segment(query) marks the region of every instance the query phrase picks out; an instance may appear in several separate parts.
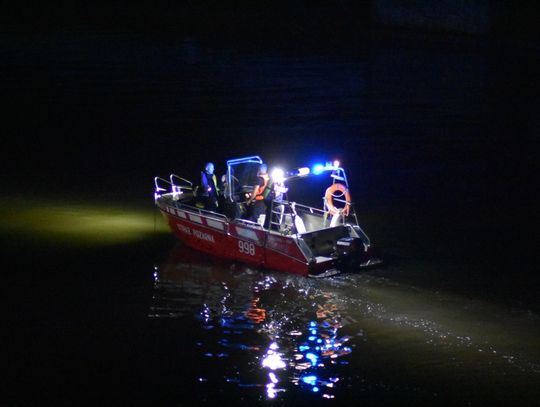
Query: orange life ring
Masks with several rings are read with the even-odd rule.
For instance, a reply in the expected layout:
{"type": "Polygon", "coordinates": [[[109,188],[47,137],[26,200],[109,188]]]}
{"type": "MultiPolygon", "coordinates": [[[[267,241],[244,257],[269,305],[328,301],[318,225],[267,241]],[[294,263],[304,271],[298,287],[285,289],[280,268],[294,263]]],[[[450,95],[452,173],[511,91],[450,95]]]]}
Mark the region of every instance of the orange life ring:
{"type": "Polygon", "coordinates": [[[348,217],[349,213],[349,209],[351,205],[352,200],[349,191],[343,184],[335,183],[326,189],[325,196],[326,204],[331,215],[338,214],[336,213],[341,213],[348,217]],[[345,200],[346,202],[345,207],[341,208],[336,208],[333,203],[333,199],[335,195],[336,190],[341,192],[341,196],[345,196],[345,200]]]}

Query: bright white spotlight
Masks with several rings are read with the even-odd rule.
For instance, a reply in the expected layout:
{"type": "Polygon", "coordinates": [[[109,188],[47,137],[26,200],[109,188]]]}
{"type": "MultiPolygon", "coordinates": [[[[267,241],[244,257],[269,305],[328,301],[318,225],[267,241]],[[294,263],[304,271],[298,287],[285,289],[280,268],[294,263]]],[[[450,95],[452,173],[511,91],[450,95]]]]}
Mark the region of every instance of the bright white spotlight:
{"type": "Polygon", "coordinates": [[[298,175],[300,176],[304,176],[309,174],[310,173],[310,169],[307,167],[303,167],[298,169],[298,175]]]}
{"type": "Polygon", "coordinates": [[[272,172],[271,176],[273,181],[277,183],[281,183],[285,180],[284,175],[285,175],[283,170],[279,168],[275,168],[272,172]]]}

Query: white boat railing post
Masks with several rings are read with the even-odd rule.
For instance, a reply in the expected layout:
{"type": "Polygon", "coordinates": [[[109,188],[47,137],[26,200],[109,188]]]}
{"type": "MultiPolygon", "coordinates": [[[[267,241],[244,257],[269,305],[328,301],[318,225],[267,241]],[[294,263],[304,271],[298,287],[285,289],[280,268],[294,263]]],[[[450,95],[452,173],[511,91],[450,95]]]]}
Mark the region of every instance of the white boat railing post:
{"type": "Polygon", "coordinates": [[[175,174],[170,174],[169,178],[170,180],[171,190],[174,202],[175,200],[176,202],[185,191],[193,191],[192,184],[189,180],[184,178],[180,177],[175,174]],[[181,182],[178,184],[174,183],[175,179],[179,180],[181,182]],[[184,183],[184,185],[181,184],[184,183]]]}
{"type": "Polygon", "coordinates": [[[162,192],[167,192],[167,188],[160,186],[160,182],[170,185],[172,184],[168,181],[160,177],[155,177],[154,180],[155,187],[154,198],[156,201],[162,194],[162,192]]]}

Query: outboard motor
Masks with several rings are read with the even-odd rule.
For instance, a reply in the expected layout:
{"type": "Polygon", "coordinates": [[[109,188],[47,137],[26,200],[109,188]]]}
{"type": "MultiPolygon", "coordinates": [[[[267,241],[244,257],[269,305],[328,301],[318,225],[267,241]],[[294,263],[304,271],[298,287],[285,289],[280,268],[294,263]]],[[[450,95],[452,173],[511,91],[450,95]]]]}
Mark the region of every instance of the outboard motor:
{"type": "Polygon", "coordinates": [[[345,265],[352,266],[362,263],[364,259],[365,255],[365,248],[363,243],[361,239],[357,237],[344,237],[337,240],[335,248],[335,252],[337,256],[345,265]]]}
{"type": "Polygon", "coordinates": [[[351,255],[358,251],[363,252],[364,247],[361,239],[354,237],[344,237],[337,240],[336,245],[336,254],[340,257],[351,255]]]}
{"type": "Polygon", "coordinates": [[[348,267],[361,268],[375,266],[381,264],[382,260],[375,255],[371,246],[364,245],[362,239],[357,237],[344,237],[337,240],[335,248],[335,253],[343,266],[348,267]]]}

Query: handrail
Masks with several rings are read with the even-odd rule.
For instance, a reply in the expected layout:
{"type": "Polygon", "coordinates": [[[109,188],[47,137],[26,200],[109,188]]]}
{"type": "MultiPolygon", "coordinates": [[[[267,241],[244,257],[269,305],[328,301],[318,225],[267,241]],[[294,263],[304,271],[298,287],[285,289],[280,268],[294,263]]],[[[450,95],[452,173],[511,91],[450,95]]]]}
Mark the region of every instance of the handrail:
{"type": "Polygon", "coordinates": [[[172,183],[167,180],[163,178],[156,176],[154,179],[155,188],[154,197],[155,200],[161,196],[161,192],[165,192],[169,190],[169,189],[161,187],[158,182],[163,182],[167,184],[172,187],[172,183]]]}
{"type": "Polygon", "coordinates": [[[253,227],[254,226],[260,229],[264,229],[263,226],[256,222],[251,221],[246,219],[236,218],[235,220],[234,218],[234,223],[238,223],[253,227]]]}
{"type": "Polygon", "coordinates": [[[227,166],[240,164],[241,163],[255,163],[262,164],[262,159],[258,156],[248,156],[250,157],[245,157],[236,159],[232,159],[227,161],[227,166]]]}
{"type": "Polygon", "coordinates": [[[343,168],[339,167],[337,168],[336,168],[330,176],[330,177],[334,179],[334,183],[335,181],[336,180],[342,181],[344,182],[346,187],[348,188],[348,182],[345,170],[343,168]]]}
{"type": "Polygon", "coordinates": [[[173,199],[177,200],[179,196],[185,192],[186,191],[193,191],[193,184],[188,180],[178,176],[175,174],[170,174],[169,178],[170,178],[172,188],[173,198],[173,199]],[[178,179],[179,181],[189,185],[179,185],[175,184],[174,179],[178,179]]]}
{"type": "MultiPolygon", "coordinates": [[[[271,213],[272,219],[270,220],[270,224],[281,228],[281,226],[288,226],[285,222],[285,214],[288,214],[294,217],[299,215],[302,219],[302,214],[309,214],[321,219],[323,227],[327,227],[328,226],[327,222],[330,220],[328,211],[294,202],[286,201],[279,202],[274,202],[271,213]],[[281,205],[283,206],[283,210],[277,210],[275,209],[281,205]]],[[[348,223],[359,226],[357,215],[354,210],[347,216],[341,215],[343,217],[342,222],[346,224],[345,219],[347,219],[348,223]]]]}
{"type": "Polygon", "coordinates": [[[178,201],[176,201],[176,207],[179,209],[187,209],[195,212],[201,215],[208,217],[213,217],[218,220],[227,221],[227,217],[223,214],[200,208],[198,208],[194,206],[183,203],[178,203],[178,201]]]}
{"type": "MultiPolygon", "coordinates": [[[[163,193],[168,191],[171,193],[174,204],[177,208],[183,207],[198,214],[224,221],[228,219],[226,215],[193,206],[179,201],[179,197],[185,192],[192,192],[194,189],[192,182],[175,174],[170,174],[169,180],[159,177],[154,177],[155,189],[155,200],[162,196],[163,193]]],[[[304,214],[310,214],[317,217],[322,218],[323,225],[327,225],[327,220],[330,213],[325,209],[321,209],[294,202],[284,200],[282,201],[273,203],[272,214],[269,224],[280,227],[285,225],[285,214],[288,213],[298,217],[304,214]],[[283,211],[276,212],[273,205],[283,205],[283,211]],[[274,215],[278,215],[279,221],[276,222],[274,215]]],[[[354,210],[353,203],[350,202],[352,209],[351,213],[347,216],[343,216],[342,222],[345,223],[345,218],[348,218],[349,222],[359,226],[358,218],[354,210]]],[[[244,219],[234,219],[235,222],[249,226],[264,229],[264,227],[258,223],[244,219]]],[[[257,162],[261,158],[257,156],[253,156],[229,161],[234,163],[245,162],[257,162]]],[[[346,200],[335,197],[336,202],[340,202],[346,204],[346,200]]],[[[337,173],[346,177],[343,170],[343,173],[339,167],[337,173]]],[[[361,234],[366,234],[361,230],[361,234]]],[[[324,207],[326,209],[326,202],[324,207]]]]}
{"type": "Polygon", "coordinates": [[[170,184],[172,183],[167,180],[158,176],[157,175],[154,179],[155,186],[156,190],[162,190],[160,191],[167,190],[167,189],[162,188],[158,185],[158,181],[161,181],[166,183],[167,184],[172,185],[170,184]]]}
{"type": "Polygon", "coordinates": [[[288,201],[282,201],[281,203],[285,205],[291,207],[294,203],[295,208],[297,209],[306,210],[313,214],[317,214],[324,215],[326,211],[313,207],[306,205],[288,201]]]}
{"type": "Polygon", "coordinates": [[[193,183],[190,181],[175,174],[170,174],[170,177],[171,185],[191,190],[193,189],[193,183]],[[179,180],[185,182],[183,183],[189,184],[189,186],[177,185],[173,182],[175,178],[179,180]]]}
{"type": "Polygon", "coordinates": [[[357,224],[355,228],[354,226],[353,228],[365,245],[369,247],[371,244],[371,242],[369,238],[360,225],[357,224]]]}
{"type": "MultiPolygon", "coordinates": [[[[354,202],[347,202],[346,200],[339,198],[335,197],[334,200],[337,202],[344,203],[345,205],[349,204],[352,211],[348,216],[353,216],[355,220],[357,226],[359,226],[359,223],[358,218],[356,212],[354,208],[354,202]]],[[[326,205],[326,198],[324,197],[323,198],[325,207],[326,205]]]]}

